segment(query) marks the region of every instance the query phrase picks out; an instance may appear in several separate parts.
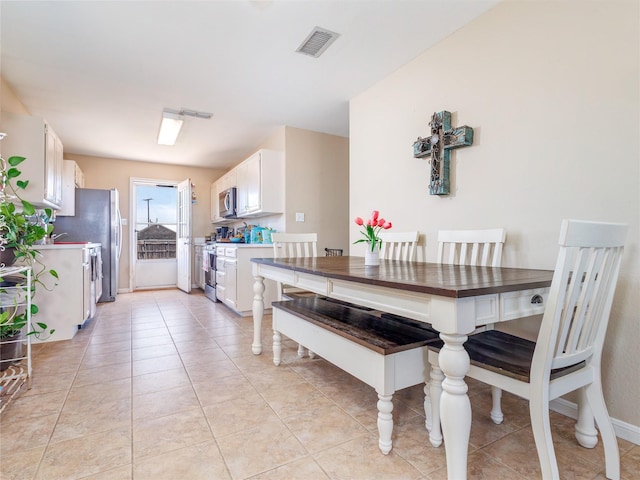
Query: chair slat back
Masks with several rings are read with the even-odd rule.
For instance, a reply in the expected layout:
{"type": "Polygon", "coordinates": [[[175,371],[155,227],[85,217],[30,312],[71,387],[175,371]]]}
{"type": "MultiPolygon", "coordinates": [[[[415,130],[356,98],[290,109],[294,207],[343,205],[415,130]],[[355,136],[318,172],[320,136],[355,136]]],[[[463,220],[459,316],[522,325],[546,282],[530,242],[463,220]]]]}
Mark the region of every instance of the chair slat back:
{"type": "Polygon", "coordinates": [[[438,232],[438,251],[437,262],[443,264],[501,267],[503,246],[506,239],[506,230],[501,228],[495,229],[473,230],[443,230],[438,232]]]}
{"type": "Polygon", "coordinates": [[[585,360],[599,363],[622,257],[627,229],[627,225],[565,220],[562,225],[559,243],[560,249],[541,326],[532,366],[532,374],[544,375],[543,371],[574,365],[585,360]]]}
{"type": "Polygon", "coordinates": [[[272,238],[274,253],[274,258],[294,258],[317,257],[317,233],[273,233],[272,238]]]}
{"type": "Polygon", "coordinates": [[[413,231],[411,232],[380,232],[379,235],[382,241],[380,256],[383,259],[410,261],[414,261],[417,243],[419,235],[419,231],[413,231]]]}

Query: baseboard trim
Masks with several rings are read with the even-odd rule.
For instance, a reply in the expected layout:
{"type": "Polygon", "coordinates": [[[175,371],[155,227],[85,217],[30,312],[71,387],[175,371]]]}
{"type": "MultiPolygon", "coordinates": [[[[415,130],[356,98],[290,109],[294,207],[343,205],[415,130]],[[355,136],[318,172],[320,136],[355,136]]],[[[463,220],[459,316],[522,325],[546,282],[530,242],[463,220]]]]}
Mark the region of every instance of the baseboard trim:
{"type": "MultiPolygon", "coordinates": [[[[640,446],[640,427],[614,418],[611,418],[616,435],[620,438],[640,446]]],[[[556,412],[577,420],[577,404],[574,403],[561,398],[550,401],[550,409],[556,412]]]]}

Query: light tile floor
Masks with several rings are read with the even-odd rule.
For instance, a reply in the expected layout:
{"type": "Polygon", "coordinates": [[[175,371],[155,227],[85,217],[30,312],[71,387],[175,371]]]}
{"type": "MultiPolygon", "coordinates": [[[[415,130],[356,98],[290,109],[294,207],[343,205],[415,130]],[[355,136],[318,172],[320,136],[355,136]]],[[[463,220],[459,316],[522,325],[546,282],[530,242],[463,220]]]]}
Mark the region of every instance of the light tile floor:
{"type": "MultiPolygon", "coordinates": [[[[100,304],[97,316],[73,340],[34,345],[34,378],[31,390],[25,392],[3,413],[0,425],[0,479],[150,479],[193,480],[244,479],[446,479],[444,448],[430,446],[425,428],[421,386],[403,390],[394,396],[394,443],[392,453],[384,457],[377,448],[376,397],[374,390],[318,358],[298,359],[295,344],[286,340],[281,367],[272,365],[268,318],[263,341],[266,350],[259,357],[251,354],[252,320],[237,316],[220,304],[213,304],[200,293],[188,295],[178,291],[168,290],[119,295],[115,303],[100,304]]],[[[540,479],[526,403],[506,393],[503,398],[505,423],[496,426],[489,420],[490,392],[485,385],[469,382],[473,413],[468,472],[470,479],[540,479]]],[[[572,419],[553,413],[554,438],[562,479],[604,479],[603,448],[583,449],[574,442],[572,419]]],[[[640,478],[640,447],[620,440],[623,479],[640,478]]]]}

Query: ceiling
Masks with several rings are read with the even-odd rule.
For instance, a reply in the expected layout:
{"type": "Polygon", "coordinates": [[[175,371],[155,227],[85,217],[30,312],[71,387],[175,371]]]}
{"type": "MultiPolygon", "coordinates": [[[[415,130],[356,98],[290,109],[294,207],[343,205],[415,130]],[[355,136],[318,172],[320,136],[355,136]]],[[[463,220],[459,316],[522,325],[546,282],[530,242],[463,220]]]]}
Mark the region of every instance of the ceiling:
{"type": "Polygon", "coordinates": [[[499,0],[332,0],[108,1],[0,1],[0,73],[31,114],[46,118],[63,142],[65,153],[226,169],[248,156],[283,125],[343,136],[349,135],[348,101],[495,5],[499,0]],[[176,146],[159,146],[156,141],[163,108],[195,110],[214,113],[210,121],[187,116],[176,146]],[[294,52],[316,25],[341,35],[318,59],[294,52]]]}

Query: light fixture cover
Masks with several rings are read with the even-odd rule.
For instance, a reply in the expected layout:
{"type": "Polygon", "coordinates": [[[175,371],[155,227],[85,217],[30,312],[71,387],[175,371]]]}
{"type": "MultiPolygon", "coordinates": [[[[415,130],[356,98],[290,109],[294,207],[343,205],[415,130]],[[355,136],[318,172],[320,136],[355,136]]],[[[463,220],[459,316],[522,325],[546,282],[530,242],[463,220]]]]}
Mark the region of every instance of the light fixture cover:
{"type": "Polygon", "coordinates": [[[163,145],[174,146],[181,128],[184,120],[183,115],[165,110],[162,114],[162,120],[158,137],[158,144],[163,145]]]}

